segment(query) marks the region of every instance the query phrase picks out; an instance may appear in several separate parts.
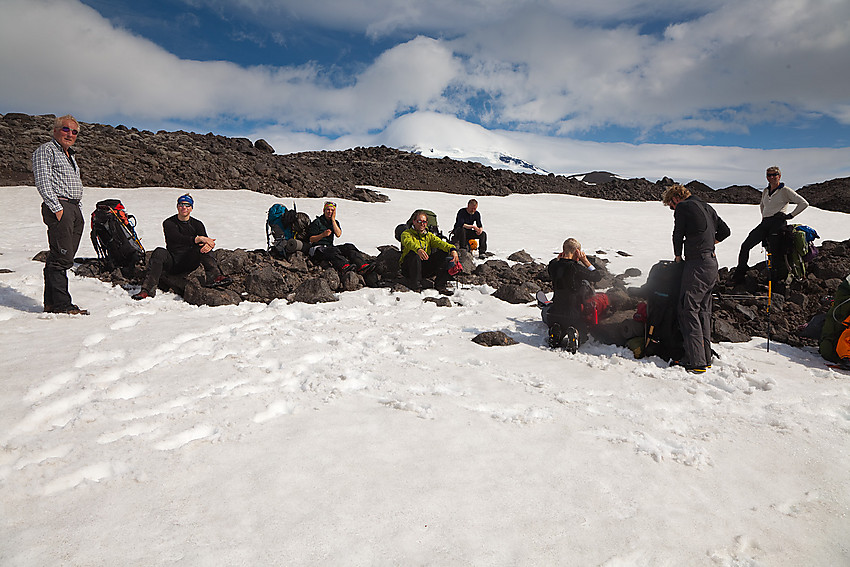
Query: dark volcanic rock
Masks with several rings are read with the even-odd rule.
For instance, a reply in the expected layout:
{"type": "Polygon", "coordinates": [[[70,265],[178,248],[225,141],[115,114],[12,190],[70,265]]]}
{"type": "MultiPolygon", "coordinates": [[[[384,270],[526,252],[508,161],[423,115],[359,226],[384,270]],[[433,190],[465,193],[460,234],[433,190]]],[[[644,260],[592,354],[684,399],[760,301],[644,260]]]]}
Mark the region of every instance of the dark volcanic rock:
{"type": "MultiPolygon", "coordinates": [[[[567,175],[520,173],[487,167],[479,163],[430,158],[386,147],[356,148],[339,151],[317,151],[276,156],[268,142],[180,131],[155,133],[122,126],[83,123],[76,147],[84,185],[100,187],[129,187],[166,186],[211,189],[246,189],[282,197],[332,197],[370,202],[387,200],[386,196],[361,186],[366,185],[404,189],[437,191],[466,195],[499,195],[541,193],[556,193],[623,201],[655,201],[673,180],[666,177],[656,182],[640,179],[622,179],[606,175],[593,176],[597,184],[583,182],[567,175]]],[[[36,147],[50,139],[53,117],[8,113],[0,118],[0,185],[33,185],[30,156],[36,147]]],[[[847,188],[849,179],[837,179],[800,190],[815,206],[850,213],[847,188]]],[[[760,192],[750,187],[733,186],[715,191],[701,183],[692,180],[688,185],[699,196],[711,202],[736,203],[759,203],[760,192]]]]}
{"type": "Polygon", "coordinates": [[[503,331],[488,331],[480,334],[473,338],[472,341],[480,345],[489,347],[494,346],[508,346],[518,344],[516,340],[508,336],[503,331]]]}

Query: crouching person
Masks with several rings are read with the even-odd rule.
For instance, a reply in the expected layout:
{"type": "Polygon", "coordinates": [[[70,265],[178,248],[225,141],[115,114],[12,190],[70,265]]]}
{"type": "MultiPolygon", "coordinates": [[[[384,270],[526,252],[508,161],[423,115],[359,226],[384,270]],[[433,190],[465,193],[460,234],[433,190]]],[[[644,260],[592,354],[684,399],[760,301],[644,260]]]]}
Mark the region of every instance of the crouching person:
{"type": "Polygon", "coordinates": [[[428,231],[427,217],[426,213],[418,213],[415,219],[415,227],[405,230],[400,237],[402,252],[400,263],[402,274],[408,279],[409,287],[415,291],[421,291],[423,284],[423,278],[434,277],[434,286],[442,295],[450,295],[454,293],[446,287],[449,277],[459,271],[460,262],[455,246],[443,240],[434,234],[428,231]]]}
{"type": "Polygon", "coordinates": [[[587,326],[582,315],[584,301],[593,293],[593,287],[587,282],[599,282],[603,276],[589,260],[581,248],[581,244],[574,237],[564,241],[561,253],[548,264],[548,272],[551,278],[554,292],[552,301],[541,305],[543,322],[549,327],[549,347],[554,348],[565,346],[572,352],[576,351],[579,345],[587,340],[587,326]]]}
{"type": "Polygon", "coordinates": [[[159,280],[163,273],[170,274],[190,273],[203,264],[207,287],[221,287],[232,283],[229,277],[222,275],[214,252],[215,240],[208,237],[203,223],[199,220],[191,217],[193,206],[193,198],[187,194],[177,198],[177,214],[163,221],[163,226],[166,248],[159,247],[154,250],[149,261],[149,267],[140,292],[132,296],[136,301],[155,296],[159,280]]]}

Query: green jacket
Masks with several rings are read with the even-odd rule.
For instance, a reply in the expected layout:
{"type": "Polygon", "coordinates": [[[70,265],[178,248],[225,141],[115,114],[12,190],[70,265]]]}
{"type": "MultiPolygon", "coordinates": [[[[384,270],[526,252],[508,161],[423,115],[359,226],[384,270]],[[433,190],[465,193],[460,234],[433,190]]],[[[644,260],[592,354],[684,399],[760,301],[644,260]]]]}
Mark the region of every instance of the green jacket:
{"type": "Polygon", "coordinates": [[[408,253],[412,252],[416,253],[417,250],[422,249],[430,256],[434,249],[438,249],[447,252],[455,249],[455,246],[441,239],[431,232],[421,233],[415,229],[406,229],[401,236],[401,242],[402,254],[400,260],[400,265],[408,253]]]}

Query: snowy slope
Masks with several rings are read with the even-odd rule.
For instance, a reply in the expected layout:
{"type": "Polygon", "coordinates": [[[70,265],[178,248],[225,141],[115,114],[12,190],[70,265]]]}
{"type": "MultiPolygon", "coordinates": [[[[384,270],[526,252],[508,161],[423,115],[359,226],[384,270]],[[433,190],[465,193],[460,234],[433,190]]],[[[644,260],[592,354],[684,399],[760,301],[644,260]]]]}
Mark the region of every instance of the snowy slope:
{"type": "MultiPolygon", "coordinates": [[[[656,359],[636,361],[623,349],[589,343],[575,356],[546,349],[537,307],[502,303],[485,286],[457,290],[451,309],[424,302],[419,294],[370,289],[341,294],[334,304],[250,304],[215,308],[190,306],[169,293],[135,303],[127,290],[72,276],[73,300],[93,313],[88,318],[41,314],[41,264],[29,260],[47,244],[34,187],[0,188],[0,267],[13,271],[0,274],[0,361],[0,565],[749,565],[850,565],[850,456],[850,377],[827,369],[816,353],[774,344],[766,353],[764,339],[716,346],[721,358],[705,376],[691,376],[656,359]],[[469,340],[484,330],[502,330],[520,342],[513,347],[482,348],[469,340]]],[[[478,198],[493,250],[500,259],[521,248],[546,262],[567,235],[579,237],[587,251],[609,258],[614,274],[636,266],[645,272],[657,259],[670,257],[671,212],[657,203],[619,203],[553,195],[478,198]]],[[[386,190],[389,203],[338,202],[343,238],[370,252],[392,241],[392,228],[416,207],[428,205],[449,225],[464,196],[386,190]]],[[[274,197],[248,192],[194,190],[195,212],[221,247],[264,247],[263,217],[274,197]]],[[[119,197],[138,219],[141,239],[148,249],[162,244],[160,221],[173,212],[179,189],[156,188],[140,190],[86,189],[85,213],[101,198],[119,197]]],[[[739,243],[758,218],[756,206],[718,205],[734,236],[718,248],[721,266],[733,263],[739,243]]],[[[847,215],[810,210],[801,219],[830,239],[846,239],[847,215]]],[[[319,215],[321,200],[302,199],[298,209],[319,215]]],[[[87,234],[80,255],[93,255],[87,234]]]]}

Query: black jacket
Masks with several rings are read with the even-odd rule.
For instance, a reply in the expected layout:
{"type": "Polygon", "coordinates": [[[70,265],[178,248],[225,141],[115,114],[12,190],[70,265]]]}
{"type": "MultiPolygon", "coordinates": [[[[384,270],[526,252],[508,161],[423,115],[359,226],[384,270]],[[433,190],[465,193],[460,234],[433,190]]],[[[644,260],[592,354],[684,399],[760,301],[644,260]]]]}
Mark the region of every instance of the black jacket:
{"type": "Polygon", "coordinates": [[[715,248],[715,241],[722,241],[728,237],[731,232],[729,228],[712,207],[693,195],[678,203],[674,212],[673,247],[675,256],[683,256],[683,250],[685,259],[697,257],[706,252],[713,252],[715,248]]]}

